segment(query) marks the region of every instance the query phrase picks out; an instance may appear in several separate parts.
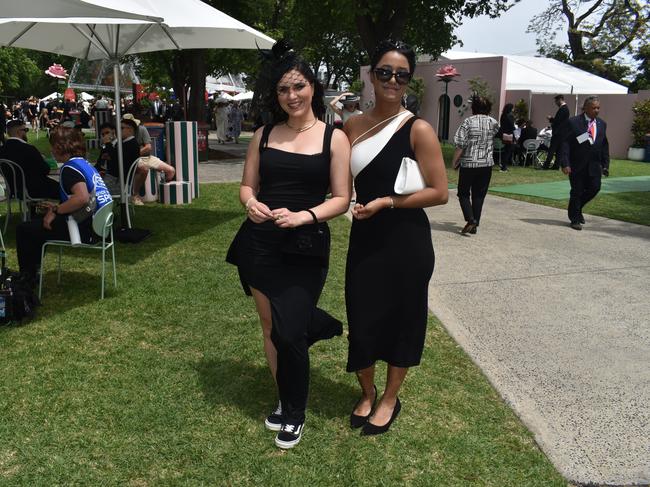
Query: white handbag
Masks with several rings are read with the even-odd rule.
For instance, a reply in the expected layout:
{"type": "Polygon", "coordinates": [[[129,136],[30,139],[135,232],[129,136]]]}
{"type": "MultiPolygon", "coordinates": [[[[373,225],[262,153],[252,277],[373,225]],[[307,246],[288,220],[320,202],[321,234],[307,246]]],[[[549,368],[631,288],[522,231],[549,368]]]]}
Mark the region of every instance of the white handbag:
{"type": "Polygon", "coordinates": [[[403,157],[400,168],[397,175],[394,186],[395,193],[400,195],[411,194],[424,189],[426,185],[419,168],[418,162],[408,157],[403,157]]]}

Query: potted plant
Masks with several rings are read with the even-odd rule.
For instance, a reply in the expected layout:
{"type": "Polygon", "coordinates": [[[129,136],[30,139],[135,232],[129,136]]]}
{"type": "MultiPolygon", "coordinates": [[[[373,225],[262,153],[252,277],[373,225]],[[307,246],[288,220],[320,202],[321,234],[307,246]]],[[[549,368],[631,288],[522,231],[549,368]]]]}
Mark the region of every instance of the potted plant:
{"type": "Polygon", "coordinates": [[[632,127],[633,144],[628,150],[628,159],[638,161],[644,161],[645,149],[644,147],[646,138],[650,132],[650,99],[636,102],[633,106],[634,115],[632,127]]]}

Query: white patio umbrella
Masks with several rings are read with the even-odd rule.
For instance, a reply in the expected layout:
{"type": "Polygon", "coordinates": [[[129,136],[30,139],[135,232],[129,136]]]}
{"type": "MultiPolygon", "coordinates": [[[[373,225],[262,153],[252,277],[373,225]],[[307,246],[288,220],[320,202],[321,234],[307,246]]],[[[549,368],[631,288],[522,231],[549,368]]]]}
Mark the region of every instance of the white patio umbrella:
{"type": "MultiPolygon", "coordinates": [[[[121,11],[114,17],[106,15],[91,18],[75,17],[74,11],[61,9],[47,19],[34,14],[23,17],[9,17],[5,9],[0,10],[0,45],[25,48],[67,55],[90,60],[107,59],[114,61],[115,100],[119,100],[119,61],[124,55],[173,49],[234,48],[250,49],[271,47],[275,40],[198,0],[183,0],[182,4],[175,0],[50,0],[57,3],[71,2],[77,8],[80,3],[92,7],[121,11]]],[[[122,163],[121,129],[119,122],[116,126],[122,202],[126,201],[122,163]]],[[[120,120],[120,104],[115,102],[116,114],[120,120]]],[[[35,0],[26,0],[35,4],[48,3],[35,0]]]]}
{"type": "Polygon", "coordinates": [[[241,101],[252,100],[254,93],[255,92],[249,91],[246,92],[237,94],[232,98],[237,101],[241,101]]]}

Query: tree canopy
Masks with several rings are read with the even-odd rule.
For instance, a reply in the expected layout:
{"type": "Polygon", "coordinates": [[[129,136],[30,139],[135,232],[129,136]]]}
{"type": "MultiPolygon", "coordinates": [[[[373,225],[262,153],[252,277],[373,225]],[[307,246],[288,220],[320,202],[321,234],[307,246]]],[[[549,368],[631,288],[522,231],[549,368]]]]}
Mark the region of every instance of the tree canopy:
{"type": "Polygon", "coordinates": [[[648,26],[650,19],[650,4],[644,0],[552,0],[546,10],[531,19],[528,31],[536,33],[540,53],[572,64],[583,69],[620,83],[632,70],[614,58],[621,54],[633,54],[650,40],[648,26]],[[566,43],[557,43],[557,35],[561,32],[566,33],[566,43]]]}

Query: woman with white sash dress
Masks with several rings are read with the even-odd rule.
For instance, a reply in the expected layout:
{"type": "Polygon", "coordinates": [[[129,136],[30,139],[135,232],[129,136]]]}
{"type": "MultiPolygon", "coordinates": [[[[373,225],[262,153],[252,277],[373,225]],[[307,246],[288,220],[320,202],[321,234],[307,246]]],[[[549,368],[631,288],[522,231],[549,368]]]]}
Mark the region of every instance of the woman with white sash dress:
{"type": "Polygon", "coordinates": [[[386,432],[402,408],[397,394],[410,366],[419,365],[424,344],[428,314],[427,298],[428,284],[434,268],[434,256],[428,219],[423,208],[447,203],[448,196],[446,172],[438,139],[431,126],[402,107],[400,103],[415,69],[415,53],[410,47],[400,42],[384,41],[378,45],[371,59],[371,79],[375,95],[375,105],[371,110],[349,120],[344,129],[352,143],[351,170],[355,179],[356,203],[352,210],[353,218],[346,269],[346,302],[349,327],[349,346],[347,370],[356,374],[363,393],[350,415],[351,428],[362,428],[363,435],[372,435],[386,432]],[[424,188],[411,194],[398,195],[395,191],[395,181],[404,156],[416,160],[424,182],[424,188]],[[375,364],[378,359],[388,363],[386,387],[379,398],[374,380],[375,364]]]}

